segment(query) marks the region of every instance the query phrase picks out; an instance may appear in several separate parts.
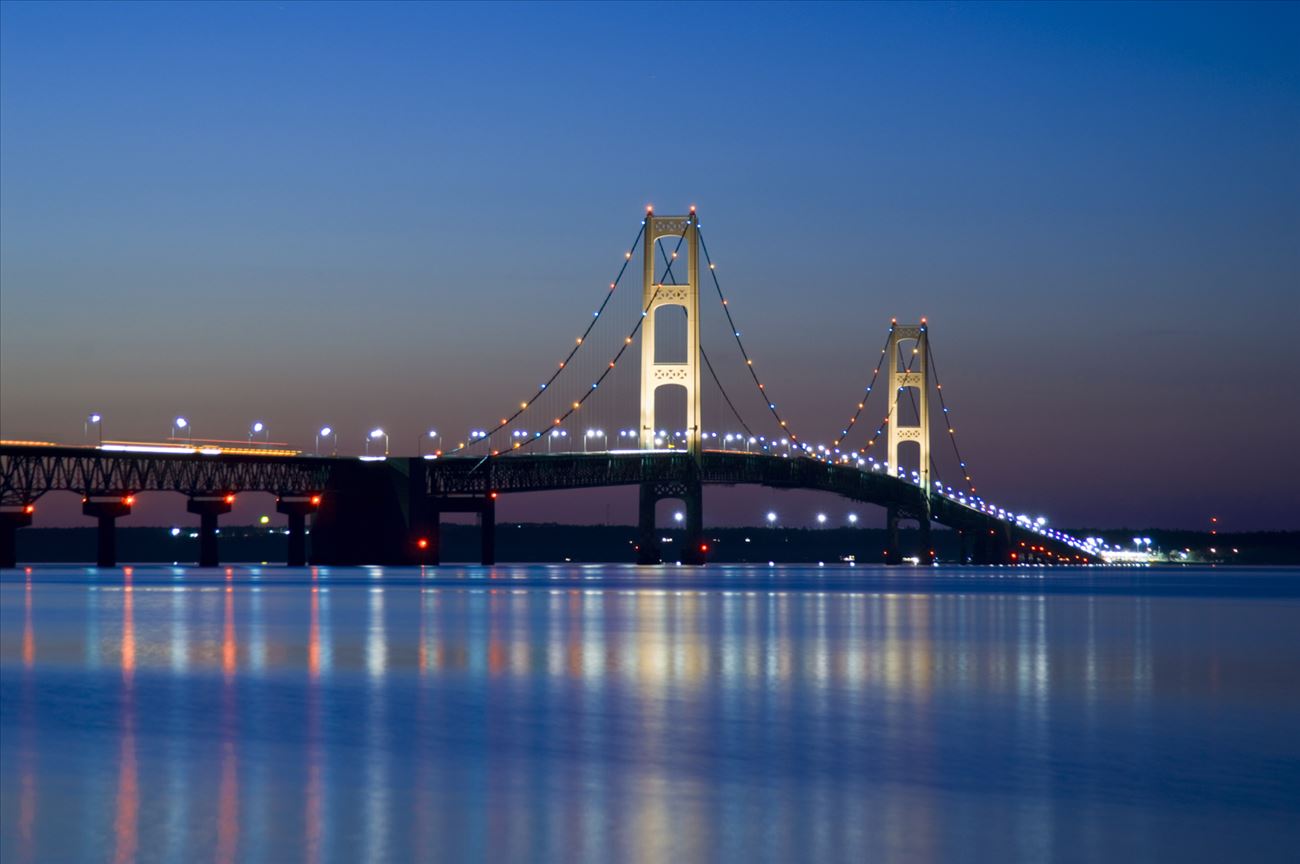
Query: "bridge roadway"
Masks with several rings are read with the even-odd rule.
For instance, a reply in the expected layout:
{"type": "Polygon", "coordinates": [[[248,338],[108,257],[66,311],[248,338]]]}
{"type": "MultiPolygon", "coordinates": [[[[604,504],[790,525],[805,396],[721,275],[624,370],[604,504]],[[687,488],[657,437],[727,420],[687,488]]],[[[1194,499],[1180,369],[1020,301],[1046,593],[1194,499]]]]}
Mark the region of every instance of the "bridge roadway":
{"type": "Polygon", "coordinates": [[[118,518],[129,513],[135,494],[166,491],[188,495],[190,511],[202,515],[201,533],[211,552],[201,564],[216,565],[216,517],[229,509],[229,496],[253,492],[275,494],[279,510],[290,515],[290,564],[305,563],[305,517],[312,515],[312,561],[323,564],[438,563],[440,514],[469,511],[480,516],[483,563],[493,563],[495,503],[499,494],[636,485],[641,488],[637,559],[648,564],[658,560],[653,504],[667,497],[684,503],[686,537],[692,563],[703,562],[702,486],[752,484],[775,488],[820,490],[887,509],[891,531],[885,559],[896,564],[901,558],[896,525],[900,518],[917,519],[922,531],[918,558],[929,556],[928,531],[931,520],[961,533],[964,558],[977,563],[1098,562],[1092,555],[1050,536],[943,495],[926,495],[917,485],[881,472],[807,458],[706,450],[697,461],[684,451],[621,451],[550,454],[504,454],[498,457],[391,458],[367,461],[354,457],[288,456],[187,452],[120,452],[95,448],[0,444],[0,566],[13,566],[14,531],[32,521],[32,509],[43,495],[60,490],[80,493],[86,513],[100,518],[100,565],[111,566],[103,552],[118,518]]]}

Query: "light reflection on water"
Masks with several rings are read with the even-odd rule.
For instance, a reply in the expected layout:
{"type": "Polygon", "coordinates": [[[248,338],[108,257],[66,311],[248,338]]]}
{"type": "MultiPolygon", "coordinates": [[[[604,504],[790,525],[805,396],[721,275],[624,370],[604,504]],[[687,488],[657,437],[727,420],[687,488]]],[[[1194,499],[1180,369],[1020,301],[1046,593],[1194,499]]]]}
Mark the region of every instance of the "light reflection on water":
{"type": "Polygon", "coordinates": [[[5,573],[0,588],[0,860],[402,861],[419,859],[645,861],[1286,859],[1300,839],[1300,575],[1293,571],[1053,572],[763,568],[646,571],[619,567],[412,570],[229,568],[207,571],[140,567],[103,571],[57,567],[5,573]]]}

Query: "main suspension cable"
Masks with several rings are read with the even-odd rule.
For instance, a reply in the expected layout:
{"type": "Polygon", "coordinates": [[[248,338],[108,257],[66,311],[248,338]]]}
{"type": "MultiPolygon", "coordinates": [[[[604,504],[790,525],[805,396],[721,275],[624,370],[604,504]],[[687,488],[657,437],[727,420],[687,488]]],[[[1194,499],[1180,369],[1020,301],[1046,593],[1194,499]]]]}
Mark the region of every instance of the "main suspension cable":
{"type": "Polygon", "coordinates": [[[761,382],[756,373],[753,361],[746,350],[729,308],[729,304],[722,291],[716,273],[716,266],[709,254],[702,231],[698,231],[700,242],[715,289],[736,342],[752,378],[768,409],[791,442],[798,442],[798,437],[783,419],[767,393],[765,385],[761,382]]]}
{"type": "Polygon", "coordinates": [[[966,462],[962,459],[955,436],[955,430],[951,423],[949,410],[945,402],[932,350],[927,339],[927,356],[931,371],[934,377],[936,388],[940,401],[946,427],[953,450],[971,494],[976,494],[976,488],[966,462]]]}
{"type": "MultiPolygon", "coordinates": [[[[632,330],[625,338],[618,350],[597,378],[584,393],[584,394],[550,424],[550,428],[558,428],[571,416],[578,411],[597,390],[599,386],[615,368],[617,363],[634,340],[662,288],[662,280],[655,284],[655,290],[650,299],[642,310],[632,330]]],[[[516,442],[511,446],[511,450],[522,449],[542,439],[549,432],[537,431],[533,435],[516,442]]],[[[677,250],[673,251],[675,258],[690,226],[689,220],[678,240],[677,250]]],[[[489,450],[488,456],[499,455],[500,451],[489,450]]],[[[507,424],[503,424],[492,431],[497,431],[507,424]]]]}
{"type": "Polygon", "coordinates": [[[838,447],[854,427],[863,411],[882,369],[887,353],[890,340],[896,326],[891,323],[886,339],[885,345],[881,350],[879,360],[865,389],[862,399],[857,405],[857,409],[846,427],[840,432],[840,437],[834,440],[833,446],[838,447]]]}
{"type": "MultiPolygon", "coordinates": [[[[727,405],[738,422],[745,431],[747,438],[755,438],[753,432],[740,414],[719,378],[710,361],[701,341],[699,348],[700,356],[714,381],[727,405]]],[[[672,259],[668,257],[666,250],[660,247],[660,252],[666,266],[665,279],[673,278],[672,267],[672,259]]],[[[689,312],[683,307],[683,312],[689,316],[689,312]]],[[[767,449],[766,443],[762,449],[767,449]]]]}
{"type": "Polygon", "coordinates": [[[627,252],[615,280],[611,282],[606,296],[581,335],[576,338],[574,345],[550,376],[530,398],[520,403],[519,407],[509,417],[505,418],[479,438],[460,443],[450,451],[454,453],[467,449],[480,441],[489,441],[492,434],[506,427],[524,413],[532,403],[542,395],[558,378],[569,365],[592,331],[607,307],[624,275],[637,247],[643,239],[647,220],[643,219],[633,243],[627,252]]]}

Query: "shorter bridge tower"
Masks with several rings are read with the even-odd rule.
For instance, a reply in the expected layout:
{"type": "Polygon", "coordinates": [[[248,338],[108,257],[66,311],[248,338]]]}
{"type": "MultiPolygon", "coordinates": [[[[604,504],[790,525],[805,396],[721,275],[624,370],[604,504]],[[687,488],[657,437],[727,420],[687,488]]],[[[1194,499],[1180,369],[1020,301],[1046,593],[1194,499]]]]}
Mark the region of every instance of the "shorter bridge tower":
{"type": "MultiPolygon", "coordinates": [[[[887,454],[890,473],[900,477],[904,476],[899,459],[899,445],[904,442],[916,442],[918,446],[918,472],[922,490],[922,513],[915,514],[920,527],[922,563],[933,556],[930,539],[930,501],[931,485],[928,326],[924,317],[915,325],[900,325],[892,322],[887,348],[889,359],[889,391],[887,454]],[[904,398],[915,399],[918,422],[910,425],[900,423],[900,401],[904,398]]],[[[898,535],[899,512],[895,506],[887,510],[887,564],[901,563],[898,535]]]]}

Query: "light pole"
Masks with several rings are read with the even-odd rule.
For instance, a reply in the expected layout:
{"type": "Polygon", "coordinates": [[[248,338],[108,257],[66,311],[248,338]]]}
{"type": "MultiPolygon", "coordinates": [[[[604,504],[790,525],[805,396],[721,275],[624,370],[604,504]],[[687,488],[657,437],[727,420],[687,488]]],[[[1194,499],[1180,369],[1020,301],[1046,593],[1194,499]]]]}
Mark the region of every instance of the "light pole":
{"type": "Polygon", "coordinates": [[[418,450],[418,455],[422,457],[425,455],[423,450],[425,438],[438,441],[434,455],[441,455],[442,447],[442,442],[441,437],[436,430],[431,429],[424,435],[420,436],[417,444],[418,450]]]}
{"type": "Polygon", "coordinates": [[[595,438],[599,438],[604,439],[604,448],[608,450],[607,443],[607,437],[604,430],[596,429],[587,429],[584,436],[583,445],[583,453],[588,452],[588,440],[595,438]]]}
{"type": "Polygon", "coordinates": [[[315,439],[315,451],[316,455],[320,455],[320,442],[321,438],[327,438],[334,437],[334,445],[332,454],[337,456],[337,437],[332,427],[327,425],[320,428],[317,433],[315,439]]]}
{"type": "Polygon", "coordinates": [[[552,442],[556,439],[567,439],[568,435],[567,430],[559,429],[552,429],[547,439],[548,443],[548,454],[552,453],[552,442]]]}
{"type": "Polygon", "coordinates": [[[192,428],[186,418],[182,416],[177,416],[172,423],[171,438],[176,440],[178,431],[185,431],[188,441],[192,442],[192,428]]]}
{"type": "Polygon", "coordinates": [[[102,425],[102,416],[98,412],[89,414],[83,425],[83,441],[88,439],[88,429],[90,425],[95,425],[97,429],[98,442],[101,446],[103,442],[102,425]]]}
{"type": "Polygon", "coordinates": [[[389,436],[382,427],[377,427],[369,433],[366,444],[366,453],[369,454],[369,441],[381,438],[385,440],[384,449],[384,456],[389,455],[389,436]]]}

